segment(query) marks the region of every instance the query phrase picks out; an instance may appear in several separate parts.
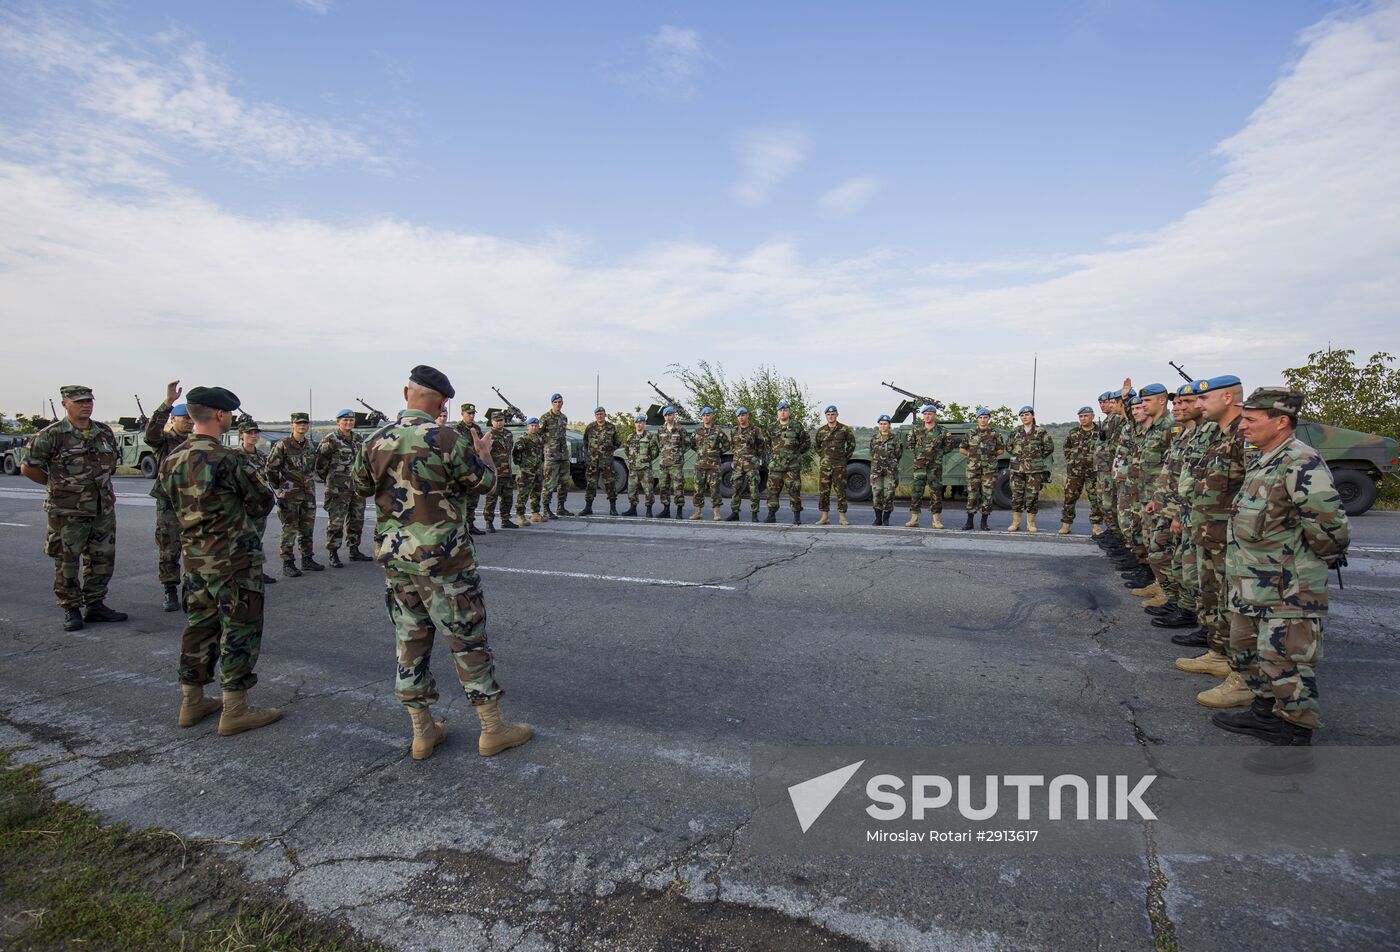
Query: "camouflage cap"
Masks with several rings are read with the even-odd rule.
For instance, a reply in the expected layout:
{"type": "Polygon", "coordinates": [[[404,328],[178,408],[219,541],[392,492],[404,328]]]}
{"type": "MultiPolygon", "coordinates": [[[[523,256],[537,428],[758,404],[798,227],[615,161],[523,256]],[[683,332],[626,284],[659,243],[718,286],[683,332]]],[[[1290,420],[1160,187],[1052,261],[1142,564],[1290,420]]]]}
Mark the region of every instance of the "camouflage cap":
{"type": "Polygon", "coordinates": [[[490,420],[493,422],[497,420],[505,421],[505,413],[501,410],[497,409],[492,411],[490,414],[490,420]]]}
{"type": "Polygon", "coordinates": [[[305,412],[293,412],[290,416],[290,422],[293,423],[304,422],[309,423],[310,421],[309,414],[305,412]]]}
{"type": "Polygon", "coordinates": [[[93,392],[89,387],[78,385],[69,385],[60,387],[60,394],[64,399],[79,400],[89,400],[93,399],[93,392]]]}
{"type": "Polygon", "coordinates": [[[595,414],[600,413],[606,413],[605,407],[600,406],[596,407],[594,412],[595,414]]]}
{"type": "Polygon", "coordinates": [[[1301,393],[1278,387],[1262,387],[1256,389],[1238,405],[1244,409],[1253,409],[1277,410],[1295,418],[1299,415],[1304,399],[1301,393]]]}
{"type": "Polygon", "coordinates": [[[248,432],[252,433],[256,433],[260,432],[260,427],[255,419],[245,414],[240,420],[238,424],[238,429],[240,433],[248,432]]]}
{"type": "Polygon", "coordinates": [[[239,408],[241,404],[237,396],[227,389],[220,387],[194,387],[187,393],[187,403],[231,412],[239,408]]]}
{"type": "Polygon", "coordinates": [[[476,411],[475,403],[467,402],[461,405],[461,412],[465,414],[468,413],[474,414],[476,411]]]}

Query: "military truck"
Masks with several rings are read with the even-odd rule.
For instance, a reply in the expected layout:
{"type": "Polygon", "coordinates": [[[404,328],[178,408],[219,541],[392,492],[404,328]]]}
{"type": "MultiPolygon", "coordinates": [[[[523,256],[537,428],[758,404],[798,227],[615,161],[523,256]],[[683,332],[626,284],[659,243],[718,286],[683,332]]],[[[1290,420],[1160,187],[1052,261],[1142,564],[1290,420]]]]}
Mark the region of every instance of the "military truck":
{"type": "Polygon", "coordinates": [[[1374,505],[1383,478],[1395,475],[1400,467],[1400,448],[1394,438],[1326,425],[1304,418],[1298,422],[1297,437],[1314,448],[1328,463],[1345,510],[1349,516],[1362,515],[1374,505]]]}

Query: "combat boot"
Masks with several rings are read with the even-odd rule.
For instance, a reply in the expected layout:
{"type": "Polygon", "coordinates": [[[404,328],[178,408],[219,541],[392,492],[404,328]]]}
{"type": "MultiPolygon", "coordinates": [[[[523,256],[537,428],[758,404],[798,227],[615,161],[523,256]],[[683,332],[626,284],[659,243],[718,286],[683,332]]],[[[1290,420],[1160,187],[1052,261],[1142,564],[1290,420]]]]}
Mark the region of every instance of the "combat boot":
{"type": "Polygon", "coordinates": [[[917,510],[911,510],[910,516],[904,525],[907,527],[917,527],[919,523],[919,514],[917,510]]]}
{"type": "Polygon", "coordinates": [[[480,536],[485,534],[481,529],[477,527],[474,516],[468,521],[468,531],[470,535],[480,536]]]}
{"type": "Polygon", "coordinates": [[[1224,680],[1220,684],[1197,695],[1198,703],[1209,708],[1222,709],[1239,707],[1251,702],[1254,695],[1239,672],[1231,670],[1224,680]]]}
{"type": "Polygon", "coordinates": [[[279,720],[282,715],[278,708],[262,708],[248,707],[246,699],[246,691],[242,690],[235,691],[226,689],[223,693],[223,708],[217,732],[222,736],[231,736],[249,730],[260,728],[279,720]]]}
{"type": "Polygon", "coordinates": [[[441,744],[447,735],[447,726],[445,720],[434,720],[429,707],[406,708],[412,723],[413,733],[411,756],[413,760],[423,760],[432,756],[437,746],[441,744]]]}
{"type": "Polygon", "coordinates": [[[270,584],[275,584],[278,580],[264,571],[262,574],[262,581],[265,585],[270,584]]]}
{"type": "Polygon", "coordinates": [[[1057,534],[1062,535],[1071,535],[1071,523],[1063,522],[1057,534]]]}
{"type": "Polygon", "coordinates": [[[1038,531],[1036,524],[1036,513],[1026,513],[1026,531],[1029,533],[1037,533],[1038,531]]]}
{"type": "Polygon", "coordinates": [[[1282,732],[1285,721],[1274,712],[1274,699],[1255,696],[1247,710],[1235,712],[1219,712],[1212,715],[1211,720],[1214,725],[1226,731],[1258,737],[1273,742],[1282,732]]]}
{"type": "Polygon", "coordinates": [[[776,522],[776,509],[771,507],[768,510],[766,517],[764,521],[771,524],[776,522]]]}
{"type": "Polygon", "coordinates": [[[1202,626],[1190,632],[1173,635],[1170,640],[1173,644],[1183,647],[1193,647],[1206,648],[1209,643],[1207,630],[1202,626]]]}
{"type": "Polygon", "coordinates": [[[373,558],[360,551],[358,545],[353,545],[349,547],[348,555],[350,562],[372,562],[373,558]]]}
{"type": "Polygon", "coordinates": [[[827,511],[823,511],[814,525],[820,526],[829,525],[829,514],[827,511]]]}
{"type": "Polygon", "coordinates": [[[561,500],[558,505],[558,516],[571,517],[575,514],[572,511],[568,510],[563,501],[561,500]]]}
{"type": "Polygon", "coordinates": [[[1091,536],[1101,538],[1104,536],[1105,532],[1104,527],[1098,523],[1094,523],[1091,528],[1091,536]]]}
{"type": "MultiPolygon", "coordinates": [[[[1132,588],[1129,592],[1134,596],[1150,598],[1155,598],[1159,596],[1163,596],[1163,592],[1154,577],[1150,582],[1140,586],[1132,588]]],[[[1156,603],[1163,604],[1166,602],[1156,603]]]]}
{"type": "Polygon", "coordinates": [[[168,612],[173,612],[179,609],[178,587],[176,583],[168,583],[164,585],[164,597],[162,607],[163,611],[168,612]]]}
{"type": "Polygon", "coordinates": [[[632,502],[627,510],[626,510],[621,514],[625,517],[634,517],[638,515],[638,510],[636,502],[632,502]]]}
{"type": "Polygon", "coordinates": [[[66,631],[74,631],[81,630],[84,626],[81,610],[76,607],[68,607],[64,609],[64,618],[63,629],[66,631]]]}
{"type": "Polygon", "coordinates": [[[696,510],[689,518],[690,521],[696,521],[702,518],[702,508],[697,508],[696,510]]]}
{"type": "Polygon", "coordinates": [[[1176,669],[1189,673],[1201,673],[1224,679],[1230,672],[1228,659],[1222,654],[1213,650],[1209,650],[1198,657],[1186,658],[1179,658],[1173,663],[1176,669]]]}
{"type": "Polygon", "coordinates": [[[931,513],[931,528],[940,529],[940,530],[945,528],[941,520],[940,514],[937,512],[931,513]]]}
{"type": "Polygon", "coordinates": [[[1015,532],[1020,531],[1022,519],[1022,512],[1013,512],[1011,524],[1006,531],[1009,532],[1015,532]]]}
{"type": "Polygon", "coordinates": [[[980,518],[980,531],[989,531],[989,523],[988,525],[989,515],[984,513],[980,518]]]}
{"type": "Polygon", "coordinates": [[[648,519],[653,517],[653,504],[648,503],[646,507],[645,511],[645,515],[648,519]]]}
{"type": "Polygon", "coordinates": [[[520,527],[510,518],[508,514],[502,514],[500,518],[501,529],[512,529],[520,527]]]}
{"type": "Polygon", "coordinates": [[[1178,609],[1174,603],[1168,601],[1160,606],[1148,606],[1144,605],[1144,611],[1148,614],[1154,616],[1160,616],[1175,613],[1178,609]]]}
{"type": "Polygon", "coordinates": [[[1163,592],[1157,595],[1149,597],[1142,603],[1144,607],[1164,607],[1168,604],[1166,595],[1163,592]]]}
{"type": "Polygon", "coordinates": [[[801,509],[797,509],[792,511],[792,521],[795,526],[801,524],[801,509]]]}
{"type": "Polygon", "coordinates": [[[718,522],[723,520],[723,517],[719,508],[714,508],[712,516],[712,521],[718,522]]]}
{"type": "Polygon", "coordinates": [[[751,522],[756,523],[760,522],[757,508],[753,508],[751,512],[751,522]]]}
{"type": "Polygon", "coordinates": [[[682,502],[678,502],[676,506],[676,511],[675,518],[679,520],[683,517],[683,513],[684,507],[682,502]]]}
{"type": "Polygon", "coordinates": [[[102,602],[99,602],[88,606],[84,615],[84,622],[89,623],[112,622],[119,622],[127,620],[128,614],[111,609],[102,602]]]}
{"type": "Polygon", "coordinates": [[[336,568],[343,568],[344,564],[339,557],[338,550],[331,550],[328,559],[329,566],[336,568]]]}
{"type": "Polygon", "coordinates": [[[204,698],[203,685],[182,683],[181,687],[183,696],[177,719],[178,726],[184,728],[195,726],[203,719],[221,708],[223,700],[215,698],[204,698]]]}
{"type": "Polygon", "coordinates": [[[484,523],[488,534],[493,534],[497,531],[495,527],[495,522],[494,517],[484,518],[484,523]]]}
{"type": "Polygon", "coordinates": [[[552,510],[550,504],[546,502],[543,507],[542,512],[542,517],[540,521],[547,521],[554,520],[558,518],[552,510]]]}
{"type": "Polygon", "coordinates": [[[530,514],[529,521],[540,525],[546,521],[545,517],[538,511],[534,511],[530,514]]]}
{"type": "Polygon", "coordinates": [[[740,506],[732,506],[730,515],[724,520],[730,522],[740,521],[740,506]]]}
{"type": "Polygon", "coordinates": [[[325,567],[315,561],[313,556],[309,554],[304,554],[301,560],[301,564],[304,571],[311,571],[315,572],[324,571],[325,567]]]}
{"type": "Polygon", "coordinates": [[[609,514],[612,516],[618,516],[619,514],[617,510],[617,504],[615,499],[610,499],[609,504],[609,514]]]}
{"type": "Polygon", "coordinates": [[[586,500],[585,505],[580,514],[582,516],[589,516],[593,515],[593,510],[592,499],[586,500]]]}
{"type": "Polygon", "coordinates": [[[671,507],[669,503],[664,504],[657,518],[666,519],[671,517],[671,507]]]}
{"type": "Polygon", "coordinates": [[[964,526],[962,527],[963,531],[970,531],[974,529],[974,513],[968,512],[966,516],[966,521],[964,526]]]}
{"type": "Polygon", "coordinates": [[[848,526],[849,524],[847,517],[845,512],[838,511],[838,521],[841,526],[848,526]]]}
{"type": "Polygon", "coordinates": [[[1174,612],[1156,617],[1150,623],[1155,627],[1172,629],[1194,627],[1196,623],[1195,615],[1177,607],[1174,612]]]}
{"type": "Polygon", "coordinates": [[[490,756],[525,743],[531,738],[533,731],[529,724],[508,722],[502,718],[499,709],[500,700],[498,696],[483,704],[475,705],[474,709],[482,725],[479,741],[479,752],[481,756],[490,756]]]}
{"type": "Polygon", "coordinates": [[[872,525],[877,526],[882,526],[883,524],[884,513],[880,510],[874,510],[874,519],[872,525]]]}

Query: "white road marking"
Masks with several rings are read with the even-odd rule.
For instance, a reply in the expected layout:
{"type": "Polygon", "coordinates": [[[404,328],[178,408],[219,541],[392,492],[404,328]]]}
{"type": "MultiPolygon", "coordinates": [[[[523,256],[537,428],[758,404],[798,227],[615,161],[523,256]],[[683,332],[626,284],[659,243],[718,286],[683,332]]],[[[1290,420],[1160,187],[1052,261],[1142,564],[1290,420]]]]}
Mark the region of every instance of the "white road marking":
{"type": "Polygon", "coordinates": [[[679,587],[732,591],[737,591],[735,586],[702,583],[678,580],[608,575],[562,571],[496,566],[480,566],[480,571],[493,571],[506,573],[561,577],[679,587]]]}
{"type": "Polygon", "coordinates": [[[14,523],[8,522],[0,522],[0,526],[19,527],[28,527],[29,524],[14,523]]]}

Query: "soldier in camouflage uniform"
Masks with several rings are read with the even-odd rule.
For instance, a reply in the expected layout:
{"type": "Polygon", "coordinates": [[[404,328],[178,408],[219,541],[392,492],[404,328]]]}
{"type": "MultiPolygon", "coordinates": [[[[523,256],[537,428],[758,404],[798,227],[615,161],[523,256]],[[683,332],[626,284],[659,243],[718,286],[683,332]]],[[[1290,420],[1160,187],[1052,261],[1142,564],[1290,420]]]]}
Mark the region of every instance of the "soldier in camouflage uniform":
{"type": "Polygon", "coordinates": [[[544,449],[544,483],[542,492],[545,516],[552,519],[556,515],[549,504],[557,493],[558,516],[570,516],[574,514],[565,507],[570,482],[572,481],[567,440],[568,418],[562,411],[563,401],[561,394],[555,392],[551,397],[551,408],[540,417],[540,436],[544,449]]]}
{"type": "Polygon", "coordinates": [[[815,525],[825,525],[829,523],[830,495],[835,495],[840,525],[847,526],[847,466],[856,446],[855,432],[847,425],[839,422],[837,407],[833,404],[825,409],[826,423],[817,429],[813,442],[819,460],[818,483],[820,516],[815,525]]]}
{"type": "MultiPolygon", "coordinates": [[[[157,469],[173,450],[187,439],[192,429],[186,405],[175,403],[182,391],[178,380],[168,383],[165,400],[156,407],[147,423],[143,436],[144,442],[153,449],[157,469]]],[[[158,556],[158,578],[164,593],[163,610],[170,613],[180,609],[178,589],[181,578],[180,554],[181,550],[179,523],[172,512],[157,501],[155,539],[158,556]]]]}
{"type": "Polygon", "coordinates": [[[1078,410],[1079,427],[1069,431],[1064,438],[1063,451],[1066,468],[1066,482],[1061,513],[1061,526],[1058,534],[1069,534],[1076,514],[1076,504],[1082,492],[1086,496],[1090,506],[1091,535],[1097,536],[1102,533],[1103,514],[1100,506],[1095,463],[1095,453],[1102,440],[1102,432],[1095,420],[1092,407],[1084,406],[1078,410]]]}
{"type": "Polygon", "coordinates": [[[299,577],[303,574],[294,561],[295,547],[299,540],[303,570],[322,571],[325,567],[314,561],[315,475],[316,449],[307,436],[310,427],[309,414],[295,411],[291,416],[291,435],[278,441],[269,454],[267,470],[269,480],[277,494],[277,510],[282,526],[280,537],[280,552],[283,564],[283,574],[288,577],[299,577]]]}
{"type": "Polygon", "coordinates": [[[605,408],[600,406],[595,409],[595,419],[585,427],[583,438],[586,466],[586,483],[585,506],[581,514],[585,516],[592,515],[592,504],[597,492],[600,479],[608,499],[611,515],[618,515],[616,506],[617,492],[615,484],[616,477],[613,462],[613,454],[620,445],[616,425],[608,420],[605,408]]]}
{"type": "Polygon", "coordinates": [[[685,499],[684,460],[686,452],[691,446],[690,434],[677,422],[675,408],[667,406],[663,412],[665,423],[657,433],[660,465],[659,496],[662,508],[658,518],[669,518],[671,514],[670,507],[673,491],[676,499],[676,518],[681,518],[685,499]]]}
{"type": "Polygon", "coordinates": [[[350,560],[355,561],[373,561],[359,550],[364,521],[364,500],[353,492],[351,467],[363,441],[354,431],[354,412],[343,408],[336,416],[337,428],[322,440],[317,449],[315,466],[316,474],[325,484],[323,505],[328,517],[326,540],[330,566],[338,568],[343,567],[338,551],[343,540],[348,542],[350,560]]]}
{"type": "Polygon", "coordinates": [[[509,529],[519,527],[510,518],[515,480],[511,467],[514,439],[511,433],[505,426],[505,414],[498,409],[490,417],[492,442],[491,455],[496,475],[495,483],[485,496],[484,519],[487,532],[495,533],[494,518],[499,501],[502,529],[509,529]]]}
{"type": "Polygon", "coordinates": [[[624,512],[623,516],[637,516],[639,494],[645,493],[646,508],[645,515],[649,518],[653,516],[654,495],[652,465],[660,453],[656,437],[646,429],[646,414],[638,413],[634,418],[632,431],[622,445],[629,473],[628,489],[629,509],[624,512]]]}
{"type": "MultiPolygon", "coordinates": [[[[460,406],[461,419],[454,427],[464,435],[469,443],[475,438],[480,438],[483,434],[481,426],[475,422],[476,409],[474,403],[466,402],[460,406]]],[[[473,535],[482,535],[485,533],[475,525],[475,515],[480,496],[475,493],[469,493],[465,500],[466,522],[469,533],[473,535]]]]}
{"type": "Polygon", "coordinates": [[[988,520],[993,507],[993,494],[998,472],[998,461],[1004,450],[1004,442],[1001,434],[990,426],[991,414],[987,408],[979,407],[976,412],[976,429],[968,434],[958,451],[967,458],[967,491],[966,520],[963,530],[968,531],[974,529],[974,515],[980,510],[980,530],[985,531],[989,529],[988,520]]]}
{"type": "Polygon", "coordinates": [[[115,436],[108,425],[92,420],[93,394],[89,387],[73,385],[60,388],[66,417],[40,430],[26,445],[22,473],[32,481],[46,486],[47,533],[44,552],[54,560],[54,592],[59,606],[64,610],[64,631],[80,630],[86,622],[125,621],[127,614],[109,609],[104,602],[115,564],[116,542],[115,498],[111,480],[117,466],[118,450],[115,436]]]}
{"type": "Polygon", "coordinates": [[[1112,552],[1122,545],[1116,510],[1116,491],[1113,473],[1113,457],[1119,443],[1124,422],[1124,413],[1121,396],[1113,391],[1107,391],[1099,396],[1099,405],[1104,418],[1100,426],[1100,436],[1094,450],[1094,464],[1098,482],[1099,503],[1107,532],[1099,537],[1099,542],[1106,552],[1112,552]]]}
{"type": "Polygon", "coordinates": [[[1328,467],[1315,450],[1295,437],[1295,426],[1304,399],[1299,393],[1278,388],[1258,388],[1243,403],[1242,432],[1258,453],[1251,458],[1229,522],[1227,557],[1230,618],[1229,649],[1232,668],[1242,672],[1253,696],[1249,710],[1235,714],[1216,713],[1211,720],[1221,728],[1263,738],[1277,746],[1308,746],[1320,720],[1315,664],[1322,659],[1323,622],[1328,610],[1328,571],[1344,563],[1350,539],[1349,523],[1328,467]]]}
{"type": "Polygon", "coordinates": [[[898,483],[899,465],[904,452],[904,444],[897,433],[892,432],[889,415],[881,415],[877,420],[878,432],[872,436],[869,444],[874,516],[874,526],[889,525],[889,515],[893,508],[898,483]]]}
{"type": "Polygon", "coordinates": [[[736,409],[736,427],[730,435],[731,458],[731,472],[733,492],[730,514],[726,521],[739,521],[744,496],[748,494],[751,504],[751,520],[757,523],[761,491],[761,465],[766,446],[764,434],[758,427],[751,425],[749,412],[746,407],[741,406],[736,409]]]}
{"type": "Polygon", "coordinates": [[[1129,388],[1122,396],[1127,416],[1114,457],[1114,472],[1117,514],[1124,550],[1123,557],[1118,563],[1126,583],[1135,588],[1149,585],[1153,580],[1145,561],[1145,546],[1141,546],[1141,527],[1136,518],[1135,498],[1140,485],[1140,465],[1138,459],[1138,445],[1145,427],[1142,397],[1129,388]]]}
{"type": "Polygon", "coordinates": [[[1050,434],[1036,424],[1033,406],[1026,405],[1018,411],[1020,423],[1006,439],[1006,451],[1011,457],[1009,472],[1012,502],[1012,522],[1007,532],[1017,532],[1020,528],[1023,511],[1028,532],[1037,532],[1036,521],[1039,495],[1049,472],[1054,451],[1054,445],[1050,434]]]}
{"type": "Polygon", "coordinates": [[[539,434],[539,419],[531,416],[527,421],[527,432],[515,440],[511,458],[520,471],[515,509],[523,527],[527,522],[542,523],[548,520],[541,512],[542,473],[544,456],[544,446],[539,434]],[[527,502],[530,510],[529,518],[525,519],[527,502]]]}
{"type": "MultiPolygon", "coordinates": [[[[1187,622],[1179,627],[1200,626],[1187,633],[1173,635],[1172,642],[1183,647],[1208,648],[1207,631],[1202,622],[1201,595],[1198,549],[1190,529],[1190,516],[1205,454],[1216,438],[1218,426],[1205,418],[1198,394],[1196,381],[1181,388],[1177,401],[1180,411],[1177,418],[1193,424],[1182,435],[1180,454],[1181,463],[1176,475],[1174,520],[1172,528],[1178,539],[1180,591],[1177,606],[1187,622]]],[[[1177,668],[1188,672],[1213,673],[1223,677],[1229,667],[1223,655],[1216,660],[1207,652],[1199,658],[1180,658],[1174,663],[1177,668]]],[[[1165,619],[1153,619],[1153,625],[1160,627],[1178,627],[1165,619]]]]}
{"type": "Polygon", "coordinates": [[[240,450],[225,446],[222,441],[240,404],[236,396],[223,388],[196,387],[189,392],[188,409],[194,423],[194,434],[171,453],[160,468],[152,494],[179,520],[185,571],[184,578],[186,623],[181,636],[178,676],[183,696],[176,723],[189,728],[223,706],[217,733],[228,736],[269,725],[282,717],[277,708],[249,708],[246,694],[258,682],[254,670],[260,652],[263,624],[262,542],[257,533],[257,520],[268,516],[274,495],[240,450]],[[205,699],[203,690],[213,679],[217,663],[223,700],[205,699]]]}
{"type": "Polygon", "coordinates": [[[533,733],[528,725],[503,722],[499,708],[502,689],[496,681],[476,556],[470,534],[463,531],[465,496],[490,490],[495,484],[490,435],[473,439],[435,424],[435,410],[456,394],[447,378],[433,367],[415,366],[404,389],[406,406],[394,424],[381,429],[367,441],[354,466],[356,491],[375,499],[379,538],[376,556],[386,573],[386,602],[395,631],[398,672],[394,694],[407,710],[413,726],[412,758],[427,759],[446,736],[446,722],[432,719],[431,706],[439,698],[429,662],[436,634],[441,634],[450,652],[457,676],[482,725],[478,750],[485,757],[527,742],[533,733]]]}
{"type": "Polygon", "coordinates": [[[789,401],[783,400],[777,404],[778,422],[769,434],[770,456],[769,463],[767,523],[774,523],[782,491],[787,486],[794,524],[800,524],[802,507],[801,496],[801,479],[802,457],[811,447],[810,437],[805,427],[791,419],[791,406],[789,401]]]}
{"type": "Polygon", "coordinates": [[[1134,553],[1147,564],[1151,578],[1143,588],[1133,593],[1148,596],[1145,606],[1164,606],[1168,600],[1167,588],[1170,584],[1167,575],[1171,560],[1169,524],[1150,503],[1173,438],[1175,421],[1168,409],[1169,402],[1166,387],[1158,382],[1143,387],[1138,395],[1142,400],[1145,426],[1137,445],[1135,503],[1135,517],[1141,526],[1141,548],[1134,553]]]}
{"type": "MultiPolygon", "coordinates": [[[[259,447],[260,428],[255,419],[245,413],[237,425],[239,434],[240,447],[244,455],[243,460],[258,476],[263,482],[267,484],[267,456],[259,447]]],[[[252,517],[254,528],[261,551],[270,509],[259,516],[252,517]]],[[[265,557],[260,564],[264,566],[260,573],[264,585],[275,584],[277,580],[265,571],[265,557]]]]}
{"type": "Polygon", "coordinates": [[[937,407],[928,403],[921,408],[922,426],[914,426],[909,437],[909,445],[913,455],[913,470],[910,501],[910,516],[905,527],[917,527],[926,485],[930,494],[931,527],[942,529],[941,514],[943,503],[943,476],[944,458],[952,441],[947,432],[937,421],[937,407]]]}
{"type": "Polygon", "coordinates": [[[720,497],[720,471],[724,456],[729,450],[729,438],[724,430],[714,425],[714,410],[707,406],[701,410],[702,423],[692,434],[691,438],[696,454],[696,461],[694,469],[696,488],[694,498],[695,512],[691,515],[690,520],[700,520],[702,516],[704,498],[709,495],[714,522],[722,520],[720,497]]]}
{"type": "Polygon", "coordinates": [[[1156,628],[1195,627],[1196,593],[1188,585],[1185,575],[1185,551],[1182,544],[1181,519],[1189,501],[1181,495],[1182,473],[1189,468],[1191,451],[1195,444],[1200,413],[1190,384],[1185,384],[1172,395],[1172,416],[1175,421],[1171,443],[1152,487],[1148,508],[1154,523],[1153,549],[1166,553],[1161,581],[1165,596],[1164,605],[1145,608],[1156,628]]]}

